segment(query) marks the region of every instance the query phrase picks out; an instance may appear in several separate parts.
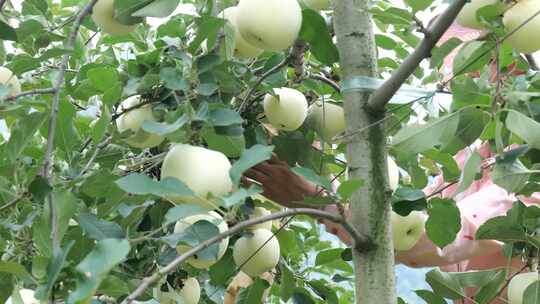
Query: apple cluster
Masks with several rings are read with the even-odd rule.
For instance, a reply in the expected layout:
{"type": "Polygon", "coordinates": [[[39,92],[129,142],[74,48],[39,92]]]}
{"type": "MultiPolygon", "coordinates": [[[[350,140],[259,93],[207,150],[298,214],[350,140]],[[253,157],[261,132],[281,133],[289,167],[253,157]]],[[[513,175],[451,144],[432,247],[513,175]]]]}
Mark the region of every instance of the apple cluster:
{"type": "Polygon", "coordinates": [[[472,0],[470,3],[466,4],[458,16],[457,21],[460,25],[471,28],[480,29],[486,29],[486,25],[479,20],[478,11],[488,6],[495,6],[503,16],[503,22],[508,34],[506,41],[508,44],[521,53],[530,54],[540,50],[540,38],[538,34],[538,28],[540,28],[540,15],[534,16],[540,9],[540,2],[536,0],[522,0],[514,1],[507,5],[503,0],[472,0]]]}

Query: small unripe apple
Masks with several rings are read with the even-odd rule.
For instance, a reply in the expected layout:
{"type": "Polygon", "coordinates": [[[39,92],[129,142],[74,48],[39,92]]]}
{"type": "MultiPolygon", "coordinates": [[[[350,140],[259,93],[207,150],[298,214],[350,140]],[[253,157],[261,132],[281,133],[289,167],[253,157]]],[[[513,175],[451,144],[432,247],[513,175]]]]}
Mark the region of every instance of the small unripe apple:
{"type": "Polygon", "coordinates": [[[330,0],[303,0],[304,3],[310,8],[314,10],[320,10],[318,11],[330,9],[329,8],[330,6],[330,0]]]}
{"type": "Polygon", "coordinates": [[[280,256],[280,248],[278,240],[273,235],[271,231],[264,229],[258,229],[251,231],[251,235],[244,236],[237,240],[233,249],[233,257],[236,264],[242,271],[253,278],[258,276],[263,273],[272,269],[278,264],[280,256]]]}
{"type": "Polygon", "coordinates": [[[195,304],[199,303],[201,290],[199,282],[194,278],[188,278],[182,282],[184,287],[178,291],[173,290],[165,291],[161,291],[160,288],[154,288],[153,293],[153,297],[158,300],[159,304],[174,304],[178,303],[187,304],[195,304]]]}
{"type": "Polygon", "coordinates": [[[490,5],[501,4],[500,0],[471,0],[471,2],[467,3],[463,8],[456,19],[457,23],[465,27],[477,29],[484,29],[485,27],[477,18],[477,14],[478,10],[486,6],[490,5]]]}
{"type": "MultiPolygon", "coordinates": [[[[183,219],[177,222],[175,225],[174,233],[180,233],[184,231],[189,227],[199,221],[205,220],[210,222],[214,224],[218,227],[220,234],[228,230],[228,226],[226,222],[218,213],[212,211],[207,214],[202,214],[190,216],[183,219]]],[[[209,260],[202,259],[197,257],[192,257],[187,260],[189,264],[196,268],[205,269],[215,264],[218,260],[222,258],[226,251],[229,242],[229,238],[225,238],[220,241],[219,246],[217,259],[209,260]]],[[[191,249],[191,247],[187,245],[182,244],[177,246],[177,250],[178,254],[184,253],[191,249]]]]}
{"type": "Polygon", "coordinates": [[[239,31],[244,39],[250,44],[261,49],[269,51],[281,51],[291,46],[298,36],[302,22],[302,15],[301,8],[297,0],[241,0],[238,6],[237,22],[239,31]]]}
{"type": "MultiPolygon", "coordinates": [[[[271,212],[265,208],[261,207],[255,207],[254,212],[250,217],[252,219],[261,217],[266,216],[271,214],[271,212]]],[[[272,221],[268,221],[263,223],[251,226],[249,229],[253,230],[258,229],[262,229],[271,230],[272,228],[272,221]]]]}
{"type": "Polygon", "coordinates": [[[389,185],[391,190],[393,191],[397,190],[397,189],[399,185],[399,181],[400,177],[399,168],[395,161],[390,157],[388,157],[388,163],[389,181],[389,185]]]}
{"type": "Polygon", "coordinates": [[[538,272],[529,272],[525,273],[519,274],[512,278],[509,284],[507,289],[508,297],[508,304],[522,304],[525,291],[529,286],[535,282],[539,281],[539,276],[538,272]]]}
{"type": "Polygon", "coordinates": [[[263,103],[265,115],[272,126],[278,129],[288,131],[293,131],[299,128],[305,120],[307,116],[308,103],[305,96],[300,91],[289,88],[278,88],[273,89],[275,96],[270,94],[266,94],[263,103]]]}
{"type": "Polygon", "coordinates": [[[503,22],[508,33],[513,33],[505,39],[513,48],[522,53],[531,54],[539,50],[540,50],[540,35],[538,30],[540,29],[540,15],[538,15],[528,22],[528,20],[536,14],[540,9],[540,1],[536,0],[521,0],[506,11],[503,18],[503,22]],[[521,27],[526,21],[527,23],[521,27]]]}
{"type": "Polygon", "coordinates": [[[393,242],[394,244],[394,249],[398,251],[407,251],[414,247],[424,233],[426,217],[423,212],[413,211],[408,215],[404,217],[392,211],[391,220],[393,242]]]}
{"type": "MultiPolygon", "coordinates": [[[[127,143],[132,146],[140,149],[149,148],[157,146],[163,142],[164,138],[156,134],[146,132],[142,128],[143,121],[156,121],[156,118],[154,117],[151,105],[145,105],[141,107],[125,113],[118,117],[116,121],[117,129],[121,133],[129,130],[134,134],[125,140],[127,143]]],[[[121,113],[141,103],[141,97],[137,95],[128,98],[121,103],[117,110],[117,113],[121,113]]]]}
{"type": "Polygon", "coordinates": [[[231,24],[234,29],[235,33],[235,55],[242,58],[247,58],[247,59],[256,57],[261,54],[263,50],[254,46],[250,44],[243,38],[238,29],[237,19],[238,11],[238,7],[230,7],[225,9],[225,10],[218,14],[218,16],[227,20],[231,24]]]}
{"type": "MultiPolygon", "coordinates": [[[[19,294],[24,304],[38,304],[41,302],[38,300],[34,297],[35,293],[33,290],[25,289],[21,289],[20,291],[19,289],[19,294]]],[[[5,303],[6,304],[13,304],[13,302],[12,297],[9,297],[5,303]]]]}
{"type": "MultiPolygon", "coordinates": [[[[161,178],[173,177],[184,183],[202,199],[205,199],[210,193],[215,197],[220,197],[230,192],[234,186],[228,172],[231,168],[231,164],[227,157],[222,153],[204,148],[185,144],[175,144],[169,151],[165,157],[161,170],[161,178]]],[[[197,199],[175,196],[167,198],[172,201],[178,203],[190,202],[199,204],[204,207],[214,209],[203,201],[197,199]]]]}
{"type": "Polygon", "coordinates": [[[16,75],[14,75],[12,71],[7,68],[3,67],[0,66],[0,84],[1,84],[8,87],[8,92],[7,96],[13,96],[17,95],[21,93],[21,86],[19,81],[16,75]]]}
{"type": "Polygon", "coordinates": [[[93,20],[103,32],[112,35],[119,36],[126,35],[134,31],[137,25],[126,25],[122,24],[114,19],[114,0],[98,0],[93,8],[92,15],[93,20]]]}
{"type": "Polygon", "coordinates": [[[335,136],[345,131],[345,120],[344,111],[341,106],[328,102],[317,101],[309,107],[308,114],[308,121],[312,123],[317,133],[324,141],[332,143],[335,136]]]}

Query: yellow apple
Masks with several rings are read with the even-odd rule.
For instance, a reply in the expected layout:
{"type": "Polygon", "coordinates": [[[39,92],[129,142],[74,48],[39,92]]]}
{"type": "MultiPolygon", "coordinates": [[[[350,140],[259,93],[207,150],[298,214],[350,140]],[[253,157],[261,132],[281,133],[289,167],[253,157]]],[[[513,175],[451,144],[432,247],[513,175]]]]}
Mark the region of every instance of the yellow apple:
{"type": "MultiPolygon", "coordinates": [[[[132,146],[140,149],[149,148],[157,146],[163,142],[164,138],[156,134],[145,132],[147,131],[142,130],[142,125],[144,121],[156,121],[156,118],[154,117],[151,105],[145,105],[141,107],[130,111],[117,118],[116,123],[118,131],[121,133],[125,132],[129,130],[134,134],[125,140],[127,143],[132,146]]],[[[138,105],[141,101],[141,97],[137,95],[128,98],[122,102],[117,109],[117,113],[121,113],[128,109],[138,105]]]]}
{"type": "Polygon", "coordinates": [[[9,92],[8,92],[7,96],[13,96],[17,95],[21,93],[21,86],[19,81],[16,75],[14,75],[12,71],[4,67],[0,67],[0,84],[1,84],[8,87],[9,92]]]}
{"type": "Polygon", "coordinates": [[[264,229],[258,229],[251,231],[252,235],[246,235],[237,240],[233,249],[233,257],[236,264],[245,273],[253,278],[258,276],[263,273],[272,269],[278,264],[280,256],[280,248],[278,240],[273,235],[271,231],[264,229]]]}
{"type": "Polygon", "coordinates": [[[134,31],[137,25],[126,25],[122,24],[114,19],[114,0],[98,0],[93,9],[92,16],[93,20],[103,32],[112,35],[119,36],[126,35],[134,31]]]}
{"type": "Polygon", "coordinates": [[[304,3],[310,8],[314,10],[320,10],[318,11],[330,9],[329,8],[330,6],[330,0],[303,0],[304,3]]]}
{"type": "Polygon", "coordinates": [[[300,91],[289,88],[278,88],[273,89],[275,96],[270,94],[266,94],[263,103],[265,115],[272,126],[278,129],[286,131],[293,131],[299,128],[305,120],[307,116],[308,103],[305,96],[300,91]]]}
{"type": "Polygon", "coordinates": [[[512,278],[508,286],[507,292],[508,294],[508,304],[522,304],[525,291],[532,284],[540,280],[538,272],[529,272],[525,273],[519,274],[512,278]]]}
{"type": "MultiPolygon", "coordinates": [[[[228,230],[228,226],[226,222],[218,213],[212,211],[207,214],[202,214],[190,216],[183,219],[177,222],[175,225],[174,233],[180,233],[184,231],[189,227],[199,221],[205,220],[215,224],[218,228],[221,234],[222,233],[228,230]]],[[[222,258],[226,251],[229,242],[229,238],[226,238],[220,241],[217,259],[209,260],[202,259],[197,257],[193,257],[187,260],[189,264],[196,268],[205,269],[215,264],[218,260],[222,258]]],[[[187,245],[182,244],[177,246],[177,250],[178,254],[182,254],[191,249],[191,247],[187,245]]]]}
{"type": "Polygon", "coordinates": [[[238,29],[237,21],[238,9],[237,7],[229,7],[222,11],[218,16],[227,20],[231,24],[234,29],[235,33],[235,55],[242,58],[247,58],[247,59],[256,57],[261,54],[263,50],[254,46],[250,44],[243,38],[238,29]]]}
{"type": "Polygon", "coordinates": [[[540,10],[540,1],[536,0],[521,0],[506,11],[503,18],[503,22],[508,33],[513,33],[506,40],[513,48],[522,53],[530,54],[540,50],[540,36],[538,32],[540,28],[540,15],[538,15],[531,20],[527,22],[527,20],[532,17],[540,10]],[[526,22],[525,26],[519,27],[526,22]]]}
{"type": "Polygon", "coordinates": [[[501,4],[500,0],[473,0],[466,4],[461,11],[456,19],[457,23],[465,27],[477,29],[484,29],[485,27],[477,18],[477,14],[478,10],[486,6],[490,5],[501,4]]]}
{"type": "MultiPolygon", "coordinates": [[[[247,288],[253,283],[253,279],[249,276],[241,271],[239,271],[232,281],[228,286],[226,291],[223,304],[235,304],[237,296],[241,289],[247,288]]],[[[266,280],[271,286],[274,279],[274,275],[270,272],[264,272],[259,278],[266,280]]],[[[267,288],[263,294],[262,298],[260,303],[265,303],[264,299],[267,297],[270,291],[270,288],[267,288]]]]}
{"type": "Polygon", "coordinates": [[[405,251],[409,250],[414,247],[419,240],[423,234],[425,230],[425,225],[426,217],[423,212],[415,211],[411,212],[409,215],[404,217],[392,211],[391,220],[393,242],[394,244],[394,249],[398,251],[405,251]]]}
{"type": "Polygon", "coordinates": [[[399,168],[395,161],[390,157],[388,157],[388,163],[389,181],[389,185],[391,190],[394,191],[398,189],[400,177],[399,168]]]}
{"type": "Polygon", "coordinates": [[[324,141],[332,143],[335,136],[345,131],[345,120],[344,111],[341,106],[328,102],[323,102],[319,100],[310,106],[308,112],[308,119],[314,126],[316,132],[324,141]]]}
{"type": "MultiPolygon", "coordinates": [[[[271,212],[265,208],[261,207],[255,207],[254,212],[250,217],[252,219],[261,217],[266,216],[271,214],[271,212]]],[[[271,230],[272,228],[272,221],[268,221],[263,223],[252,226],[249,229],[253,230],[258,229],[262,229],[271,230]]]]}
{"type": "Polygon", "coordinates": [[[169,177],[173,177],[185,183],[200,198],[191,198],[175,196],[167,198],[176,203],[195,203],[207,208],[214,209],[213,206],[209,206],[204,200],[210,193],[215,197],[220,197],[230,192],[233,188],[233,184],[229,174],[231,164],[227,157],[222,153],[204,148],[185,144],[175,144],[169,151],[165,157],[161,170],[161,178],[169,177]]]}
{"type": "Polygon", "coordinates": [[[158,300],[159,304],[174,304],[178,303],[187,304],[195,304],[199,303],[201,290],[199,282],[194,278],[188,278],[182,282],[184,286],[179,291],[175,291],[174,288],[167,283],[170,291],[161,291],[160,288],[154,288],[153,293],[153,297],[158,300]]]}
{"type": "MultiPolygon", "coordinates": [[[[27,304],[38,304],[41,302],[34,298],[34,296],[35,292],[33,290],[25,289],[21,289],[20,291],[19,289],[19,294],[22,300],[22,303],[27,304]]],[[[12,299],[12,297],[11,297],[7,299],[6,304],[12,304],[14,303],[12,299]]]]}
{"type": "Polygon", "coordinates": [[[281,51],[291,46],[298,36],[302,22],[302,14],[300,6],[296,0],[241,0],[238,5],[237,22],[239,31],[244,39],[250,44],[261,49],[269,51],[281,51]]]}

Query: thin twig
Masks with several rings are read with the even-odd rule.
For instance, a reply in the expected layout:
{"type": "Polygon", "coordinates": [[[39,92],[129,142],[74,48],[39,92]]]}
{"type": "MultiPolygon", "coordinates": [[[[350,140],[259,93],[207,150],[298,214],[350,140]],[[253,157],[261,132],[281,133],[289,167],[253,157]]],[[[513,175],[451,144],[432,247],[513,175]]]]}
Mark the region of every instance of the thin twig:
{"type": "Polygon", "coordinates": [[[495,299],[499,297],[502,293],[508,286],[511,280],[516,276],[523,272],[528,266],[529,265],[525,265],[518,271],[513,274],[507,279],[505,283],[498,292],[492,299],[495,299]]]}
{"type": "Polygon", "coordinates": [[[100,152],[111,142],[112,138],[113,137],[109,137],[104,140],[104,141],[97,145],[93,154],[83,169],[79,174],[78,176],[83,176],[90,168],[94,162],[100,152]]]}
{"type": "MultiPolygon", "coordinates": [[[[53,181],[51,169],[51,160],[54,148],[54,142],[57,119],[59,109],[61,88],[64,82],[66,71],[70,57],[70,53],[68,53],[63,56],[57,77],[54,83],[53,90],[54,94],[51,111],[51,116],[48,128],[47,147],[43,163],[42,176],[48,180],[51,185],[53,181]]],[[[80,27],[85,16],[91,12],[93,7],[98,0],[90,0],[90,2],[80,11],[76,17],[66,44],[66,49],[69,51],[73,50],[80,27]]],[[[50,209],[51,237],[53,250],[54,255],[60,251],[60,242],[57,236],[57,229],[56,225],[57,213],[56,207],[53,201],[52,193],[48,195],[48,202],[50,209]]]]}
{"type": "Polygon", "coordinates": [[[340,92],[341,92],[341,88],[340,88],[339,84],[338,84],[332,80],[322,75],[318,74],[312,74],[310,73],[308,77],[312,79],[324,82],[333,88],[335,91],[340,92]]]}
{"type": "Polygon", "coordinates": [[[56,92],[55,88],[47,88],[45,89],[37,89],[23,92],[19,94],[7,97],[2,100],[5,101],[13,101],[17,99],[22,97],[34,95],[38,95],[55,94],[56,92]]]}
{"type": "Polygon", "coordinates": [[[173,261],[153,275],[143,279],[141,283],[129,296],[125,298],[122,304],[126,304],[131,303],[144,293],[144,291],[161,279],[164,276],[173,271],[183,262],[192,256],[207,248],[223,239],[238,233],[243,230],[251,226],[281,218],[297,215],[307,215],[326,219],[339,224],[349,233],[355,242],[355,247],[357,250],[366,251],[370,250],[375,246],[369,238],[358,233],[356,229],[349,224],[344,218],[325,211],[315,209],[303,208],[297,208],[275,213],[269,215],[248,220],[241,222],[224,232],[209,239],[194,247],[188,251],[176,257],[173,261]]]}
{"type": "Polygon", "coordinates": [[[11,200],[11,201],[4,205],[0,207],[0,212],[1,212],[10,208],[16,205],[16,204],[27,196],[27,194],[23,194],[11,200]]]}

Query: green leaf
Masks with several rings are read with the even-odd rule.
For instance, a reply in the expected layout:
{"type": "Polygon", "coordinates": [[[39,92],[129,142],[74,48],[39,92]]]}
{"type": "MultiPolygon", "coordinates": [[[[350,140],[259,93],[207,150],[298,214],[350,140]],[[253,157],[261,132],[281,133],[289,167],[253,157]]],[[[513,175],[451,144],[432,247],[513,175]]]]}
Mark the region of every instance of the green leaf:
{"type": "Polygon", "coordinates": [[[163,136],[174,133],[185,125],[189,121],[189,117],[184,114],[171,124],[155,122],[156,121],[147,121],[149,120],[144,121],[142,125],[142,129],[147,132],[158,135],[163,136]]]}
{"type": "Polygon", "coordinates": [[[208,119],[211,125],[215,127],[227,126],[234,125],[242,124],[244,122],[242,118],[239,113],[230,109],[220,108],[214,109],[209,111],[208,115],[208,119]]]}
{"type": "Polygon", "coordinates": [[[182,204],[172,208],[168,210],[165,216],[165,220],[163,224],[167,225],[193,215],[204,214],[208,213],[208,209],[201,207],[197,205],[187,204],[182,204]]]}
{"type": "Polygon", "coordinates": [[[90,80],[93,86],[100,91],[105,92],[114,85],[118,82],[119,78],[118,72],[113,67],[104,66],[106,67],[100,67],[91,69],[87,71],[87,76],[90,80]]]}
{"type": "Polygon", "coordinates": [[[498,295],[499,291],[503,284],[506,280],[506,272],[507,271],[503,270],[498,272],[491,277],[487,284],[484,285],[479,289],[474,298],[479,304],[488,304],[498,295]]]}
{"type": "Polygon", "coordinates": [[[255,195],[263,192],[262,188],[256,185],[251,185],[248,189],[242,188],[241,188],[237,191],[226,196],[220,198],[223,207],[228,208],[235,206],[239,204],[244,203],[246,198],[251,197],[255,195]]]}
{"type": "Polygon", "coordinates": [[[310,44],[310,50],[316,59],[324,64],[329,65],[339,61],[339,53],[337,48],[333,42],[324,18],[315,11],[310,9],[304,9],[302,12],[302,24],[299,36],[302,39],[306,41],[310,44]]]}
{"type": "Polygon", "coordinates": [[[172,90],[181,90],[179,91],[185,90],[189,88],[189,81],[183,77],[182,72],[174,68],[167,67],[160,70],[160,77],[165,83],[166,87],[172,90]]]}
{"type": "Polygon", "coordinates": [[[96,240],[101,240],[113,238],[118,239],[124,238],[125,235],[120,225],[116,223],[103,220],[99,220],[94,214],[88,213],[83,213],[79,215],[79,223],[85,232],[86,236],[91,239],[96,240]]]}
{"type": "Polygon", "coordinates": [[[512,162],[507,162],[505,161],[501,162],[498,158],[497,162],[490,172],[491,180],[497,185],[512,193],[517,193],[526,186],[526,182],[530,179],[531,174],[535,172],[529,170],[517,159],[512,162]]]}
{"type": "MultiPolygon", "coordinates": [[[[458,39],[460,38],[453,37],[438,47],[435,47],[432,51],[432,55],[430,59],[431,61],[430,67],[432,68],[441,67],[444,62],[444,59],[455,49],[460,45],[462,44],[462,40],[458,39]]],[[[416,2],[417,1],[413,0],[412,2],[416,2]]]]}
{"type": "Polygon", "coordinates": [[[478,151],[474,151],[467,161],[463,169],[458,188],[455,193],[456,195],[463,192],[469,188],[474,181],[477,174],[481,171],[483,158],[481,156],[478,151]]]}
{"type": "Polygon", "coordinates": [[[154,0],[153,2],[146,6],[138,10],[131,14],[132,16],[137,17],[149,17],[164,18],[172,14],[180,2],[180,0],[154,0]]]}
{"type": "Polygon", "coordinates": [[[433,4],[434,0],[405,0],[405,2],[408,6],[412,8],[414,12],[416,12],[424,10],[428,8],[433,4]]]}
{"type": "Polygon", "coordinates": [[[508,110],[506,121],[506,126],[509,130],[517,135],[527,142],[530,146],[540,150],[540,123],[514,110],[508,110]]]}
{"type": "Polygon", "coordinates": [[[435,293],[436,294],[445,298],[456,300],[463,299],[465,293],[462,287],[458,281],[449,273],[443,272],[438,269],[433,269],[426,274],[426,281],[432,288],[435,293]]]}
{"type": "Polygon", "coordinates": [[[29,186],[28,189],[32,195],[34,199],[38,201],[43,202],[45,198],[53,189],[49,183],[48,180],[41,176],[36,176],[29,186]]]}
{"type": "Polygon", "coordinates": [[[8,262],[0,261],[0,273],[9,273],[14,275],[24,280],[33,281],[32,277],[25,268],[21,265],[17,263],[13,262],[8,262]]]}
{"type": "Polygon", "coordinates": [[[252,284],[247,288],[242,288],[238,294],[235,304],[262,304],[263,295],[266,289],[270,286],[268,282],[260,278],[256,278],[252,284]]]}
{"type": "Polygon", "coordinates": [[[246,141],[243,135],[235,136],[231,136],[221,135],[217,134],[213,128],[204,128],[202,135],[207,144],[209,149],[221,152],[230,158],[238,158],[245,149],[246,141]]]}
{"type": "Polygon", "coordinates": [[[331,192],[332,192],[332,189],[330,181],[326,178],[318,175],[312,170],[308,168],[300,167],[296,167],[291,169],[292,172],[298,175],[303,177],[309,181],[315,184],[323,187],[327,190],[331,192]]]}
{"type": "Polygon", "coordinates": [[[446,300],[442,297],[431,291],[427,290],[417,290],[415,291],[416,295],[417,295],[428,303],[431,304],[447,304],[446,300]]]}
{"type": "Polygon", "coordinates": [[[126,258],[130,250],[130,246],[128,241],[124,239],[105,239],[97,242],[93,250],[77,265],[76,270],[82,275],[77,283],[77,288],[69,294],[68,303],[80,304],[84,304],[88,303],[101,283],[112,269],[126,258]]]}
{"type": "Polygon", "coordinates": [[[228,249],[222,258],[218,260],[215,264],[210,267],[209,272],[211,283],[217,285],[226,285],[230,278],[234,276],[236,272],[236,268],[230,265],[234,265],[234,261],[232,253],[232,250],[228,249]]]}
{"type": "Polygon", "coordinates": [[[15,30],[16,29],[14,29],[6,23],[1,20],[0,21],[0,39],[2,40],[6,40],[17,41],[17,34],[15,30]]]}
{"type": "Polygon", "coordinates": [[[296,286],[296,281],[294,280],[294,276],[293,272],[289,266],[283,261],[281,261],[280,264],[281,277],[280,292],[280,298],[284,301],[288,301],[291,297],[293,293],[296,286]]]}
{"type": "Polygon", "coordinates": [[[430,200],[428,206],[428,213],[429,217],[426,223],[426,233],[430,240],[439,247],[443,248],[454,241],[458,232],[461,230],[461,217],[459,209],[453,200],[435,198],[430,200]]]}
{"type": "Polygon", "coordinates": [[[317,266],[326,264],[338,260],[342,260],[341,257],[342,254],[344,249],[340,248],[332,248],[334,249],[329,249],[318,252],[318,253],[315,260],[315,265],[317,266]]]}
{"type": "Polygon", "coordinates": [[[248,149],[243,151],[239,160],[234,163],[229,173],[232,180],[235,185],[238,185],[243,174],[246,171],[250,168],[258,164],[271,158],[272,152],[275,146],[266,146],[258,144],[248,149]]]}
{"type": "MultiPolygon", "coordinates": [[[[176,247],[180,243],[185,244],[191,247],[194,247],[207,240],[214,237],[220,233],[219,228],[214,224],[205,220],[199,220],[182,232],[169,235],[161,238],[165,242],[171,247],[176,247]]],[[[219,248],[219,243],[214,243],[214,244],[203,250],[198,253],[197,257],[204,260],[213,260],[217,259],[219,248]]]]}
{"type": "Polygon", "coordinates": [[[517,242],[526,240],[526,235],[524,230],[522,226],[517,223],[507,216],[498,216],[500,217],[495,217],[488,220],[482,225],[479,228],[476,233],[475,239],[480,240],[497,240],[505,242],[517,242]]]}
{"type": "Polygon", "coordinates": [[[148,5],[155,0],[114,0],[114,19],[120,23],[126,25],[131,25],[143,22],[145,18],[139,17],[133,17],[132,14],[142,8],[148,5]]]}
{"type": "Polygon", "coordinates": [[[536,281],[528,285],[524,292],[523,299],[523,304],[535,304],[540,302],[540,274],[539,276],[539,280],[536,281]]]}
{"type": "Polygon", "coordinates": [[[364,181],[356,179],[356,180],[352,179],[344,182],[339,185],[337,192],[341,198],[345,200],[349,199],[354,193],[364,185],[364,181]]]}
{"type": "Polygon", "coordinates": [[[65,263],[69,252],[75,243],[74,241],[70,241],[65,247],[60,250],[60,252],[51,258],[47,266],[47,281],[46,285],[42,285],[40,289],[36,290],[36,297],[42,300],[46,300],[50,298],[53,288],[60,274],[62,269],[66,266],[65,263]]]}
{"type": "Polygon", "coordinates": [[[195,196],[194,192],[187,187],[184,183],[173,177],[168,177],[159,181],[154,180],[145,175],[139,174],[131,174],[119,179],[115,183],[123,190],[129,193],[139,195],[147,195],[151,194],[165,198],[173,195],[178,196],[195,196]]]}
{"type": "Polygon", "coordinates": [[[19,158],[25,147],[33,140],[34,136],[38,130],[47,119],[48,115],[46,113],[34,112],[24,117],[20,118],[17,122],[14,128],[12,128],[12,132],[8,143],[4,147],[5,152],[1,153],[10,161],[14,161],[19,158]]]}
{"type": "Polygon", "coordinates": [[[486,125],[489,121],[490,117],[488,113],[481,110],[475,107],[467,107],[460,110],[459,113],[459,124],[453,138],[441,148],[442,151],[454,155],[459,151],[473,144],[481,135],[484,130],[486,125]]]}
{"type": "Polygon", "coordinates": [[[490,41],[481,41],[475,40],[466,43],[460,50],[456,56],[453,62],[453,74],[456,76],[467,73],[480,70],[485,66],[488,66],[489,62],[491,59],[491,50],[493,49],[494,43],[490,41]]]}
{"type": "Polygon", "coordinates": [[[108,107],[105,105],[103,105],[100,118],[99,119],[96,124],[92,130],[92,140],[95,145],[99,144],[105,135],[108,127],[111,121],[112,117],[108,107]]]}
{"type": "Polygon", "coordinates": [[[411,212],[415,210],[419,211],[423,210],[427,208],[427,202],[425,193],[422,190],[405,187],[399,187],[394,193],[392,200],[392,207],[395,212],[402,216],[407,216],[411,212]]]}

